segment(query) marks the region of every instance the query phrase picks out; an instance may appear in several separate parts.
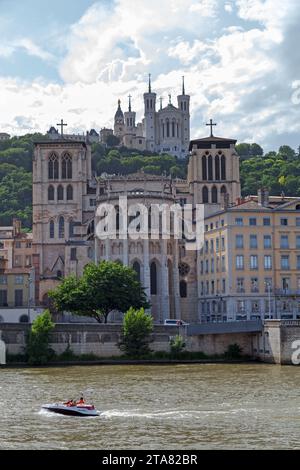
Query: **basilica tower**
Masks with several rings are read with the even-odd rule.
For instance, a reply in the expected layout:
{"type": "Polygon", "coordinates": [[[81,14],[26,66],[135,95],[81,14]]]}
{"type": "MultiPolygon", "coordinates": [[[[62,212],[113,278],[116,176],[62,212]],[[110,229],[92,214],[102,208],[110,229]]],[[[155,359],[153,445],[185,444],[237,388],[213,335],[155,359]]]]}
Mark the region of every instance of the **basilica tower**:
{"type": "Polygon", "coordinates": [[[155,132],[156,126],[155,122],[156,112],[156,93],[151,91],[151,75],[149,74],[148,92],[144,94],[144,108],[145,112],[144,123],[144,130],[146,141],[147,150],[154,151],[156,142],[155,141],[155,132]]]}
{"type": "Polygon", "coordinates": [[[114,135],[120,138],[121,141],[124,134],[125,126],[124,119],[124,115],[121,108],[121,102],[119,98],[118,102],[118,106],[117,110],[115,114],[114,121],[114,135]]]}

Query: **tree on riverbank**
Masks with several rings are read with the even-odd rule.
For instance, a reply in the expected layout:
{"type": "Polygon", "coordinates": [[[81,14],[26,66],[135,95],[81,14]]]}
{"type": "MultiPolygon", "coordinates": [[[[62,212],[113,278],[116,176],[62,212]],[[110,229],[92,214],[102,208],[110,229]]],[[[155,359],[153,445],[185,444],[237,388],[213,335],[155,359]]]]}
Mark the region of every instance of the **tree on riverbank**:
{"type": "Polygon", "coordinates": [[[54,357],[54,352],[49,346],[50,334],[53,329],[55,325],[52,321],[51,316],[49,310],[45,310],[41,315],[37,316],[33,322],[28,336],[26,350],[26,355],[28,359],[29,364],[45,364],[54,357]]]}
{"type": "Polygon", "coordinates": [[[111,311],[116,310],[123,312],[127,311],[130,307],[137,308],[148,308],[149,306],[144,290],[137,278],[136,272],[131,268],[115,262],[107,261],[102,261],[98,265],[91,263],[87,265],[81,278],[77,278],[72,275],[64,279],[60,285],[53,291],[49,293],[49,297],[53,299],[56,309],[60,311],[66,311],[76,315],[85,316],[95,318],[100,324],[103,320],[107,324],[107,317],[111,311]]]}
{"type": "Polygon", "coordinates": [[[150,340],[150,336],[153,330],[153,318],[148,314],[146,314],[143,308],[136,310],[134,308],[130,308],[126,313],[123,320],[122,335],[122,339],[119,344],[120,349],[129,357],[137,358],[148,354],[151,352],[149,346],[150,340]]]}

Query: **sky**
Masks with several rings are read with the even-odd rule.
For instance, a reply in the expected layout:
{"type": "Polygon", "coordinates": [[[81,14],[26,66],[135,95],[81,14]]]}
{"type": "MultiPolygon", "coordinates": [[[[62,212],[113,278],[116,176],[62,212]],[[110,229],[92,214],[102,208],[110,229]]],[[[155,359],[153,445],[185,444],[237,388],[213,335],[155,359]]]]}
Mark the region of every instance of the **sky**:
{"type": "Polygon", "coordinates": [[[111,127],[119,98],[124,112],[128,107],[128,95],[132,94],[132,106],[137,113],[137,121],[141,120],[143,112],[143,94],[147,89],[148,73],[152,75],[152,88],[166,105],[169,93],[174,104],[181,89],[181,77],[185,75],[186,93],[191,94],[191,139],[208,136],[206,124],[211,117],[217,124],[215,135],[236,139],[240,142],[258,142],[266,151],[278,149],[283,143],[298,149],[300,142],[300,0],[180,0],[0,0],[0,132],[7,132],[13,135],[22,135],[28,132],[45,132],[63,118],[68,124],[68,132],[81,132],[94,128],[98,131],[103,127],[111,127]]]}

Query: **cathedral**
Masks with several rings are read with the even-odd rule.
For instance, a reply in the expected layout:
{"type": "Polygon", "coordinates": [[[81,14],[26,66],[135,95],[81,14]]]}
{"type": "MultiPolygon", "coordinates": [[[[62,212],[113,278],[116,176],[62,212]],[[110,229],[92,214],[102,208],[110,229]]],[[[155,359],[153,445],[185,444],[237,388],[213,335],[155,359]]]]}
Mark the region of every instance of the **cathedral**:
{"type": "Polygon", "coordinates": [[[152,91],[151,78],[149,74],[148,91],[143,95],[144,99],[144,117],[141,123],[136,123],[136,112],[132,111],[131,96],[129,95],[128,111],[123,113],[120,100],[118,100],[118,107],[114,119],[114,135],[119,138],[122,145],[131,148],[159,153],[167,153],[182,158],[187,157],[190,138],[190,96],[185,93],[184,76],[182,83],[182,90],[181,94],[177,96],[177,107],[172,104],[171,99],[171,95],[169,95],[169,103],[164,108],[162,105],[162,98],[160,98],[160,109],[156,110],[156,101],[157,97],[156,93],[152,91]]]}
{"type": "MultiPolygon", "coordinates": [[[[144,95],[145,105],[145,116],[142,126],[135,126],[135,113],[130,110],[123,115],[120,105],[116,114],[115,132],[121,132],[126,143],[128,129],[132,129],[132,138],[143,129],[145,147],[151,150],[173,151],[180,156],[189,151],[188,180],[139,173],[125,176],[115,175],[93,177],[91,167],[91,147],[87,139],[72,140],[63,134],[63,126],[57,139],[35,142],[33,169],[33,243],[36,256],[36,274],[40,280],[37,291],[37,301],[47,305],[48,291],[56,286],[61,278],[70,274],[81,275],[86,264],[106,259],[120,262],[133,267],[144,287],[151,304],[151,313],[157,323],[169,318],[180,319],[191,322],[201,321],[200,251],[187,250],[186,238],[178,239],[171,235],[169,239],[163,239],[161,230],[157,238],[123,239],[118,236],[112,239],[101,240],[94,234],[97,221],[96,210],[100,203],[108,202],[117,208],[120,196],[127,197],[128,205],[140,203],[149,208],[153,204],[164,204],[168,206],[175,204],[204,204],[206,216],[216,213],[233,204],[240,195],[239,158],[235,149],[235,140],[213,136],[212,129],[209,137],[189,141],[189,96],[185,94],[184,85],[176,108],[170,103],[159,111],[155,110],[156,95],[151,90],[151,84],[149,80],[149,91],[144,95]]],[[[117,313],[111,315],[110,320],[119,318],[117,313]]]]}

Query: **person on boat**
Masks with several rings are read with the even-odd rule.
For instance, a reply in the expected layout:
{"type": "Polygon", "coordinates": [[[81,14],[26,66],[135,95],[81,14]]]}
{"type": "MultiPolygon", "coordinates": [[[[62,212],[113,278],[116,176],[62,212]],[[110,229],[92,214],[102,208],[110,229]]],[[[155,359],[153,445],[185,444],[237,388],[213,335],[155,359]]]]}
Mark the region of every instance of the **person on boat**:
{"type": "Polygon", "coordinates": [[[68,401],[63,403],[64,405],[69,406],[73,406],[74,400],[68,400],[68,401]]]}
{"type": "Polygon", "coordinates": [[[80,397],[79,401],[77,401],[77,405],[81,405],[85,404],[85,401],[83,397],[84,396],[80,397]]]}

